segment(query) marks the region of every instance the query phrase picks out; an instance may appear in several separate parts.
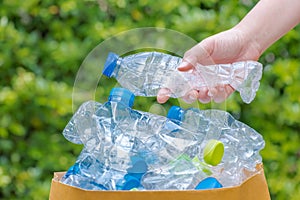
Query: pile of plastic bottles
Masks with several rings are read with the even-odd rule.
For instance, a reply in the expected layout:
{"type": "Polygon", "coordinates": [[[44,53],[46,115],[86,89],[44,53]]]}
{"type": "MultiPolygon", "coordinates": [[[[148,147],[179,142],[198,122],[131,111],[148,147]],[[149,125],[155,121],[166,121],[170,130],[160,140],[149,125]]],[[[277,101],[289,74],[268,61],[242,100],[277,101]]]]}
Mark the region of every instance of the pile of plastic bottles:
{"type": "MultiPolygon", "coordinates": [[[[241,184],[247,177],[245,171],[255,172],[256,165],[262,161],[259,151],[264,148],[264,141],[261,135],[248,126],[234,119],[229,113],[219,110],[201,110],[193,108],[185,110],[176,106],[171,107],[166,117],[132,109],[135,97],[134,92],[141,95],[140,89],[115,88],[111,90],[107,103],[101,104],[92,100],[82,104],[64,129],[63,134],[67,140],[76,144],[83,144],[84,148],[73,165],[61,179],[63,183],[89,190],[169,190],[208,189],[235,186],[241,184]]],[[[111,55],[104,70],[106,74],[111,66],[111,55]]],[[[147,80],[152,80],[150,88],[158,82],[148,76],[147,80]]],[[[143,89],[145,95],[150,94],[144,84],[143,89]]],[[[136,60],[131,63],[145,63],[145,61],[136,60]]],[[[129,83],[134,79],[124,75],[129,83]]],[[[118,58],[114,65],[120,61],[118,58]]],[[[155,89],[162,88],[161,85],[155,89]]]]}

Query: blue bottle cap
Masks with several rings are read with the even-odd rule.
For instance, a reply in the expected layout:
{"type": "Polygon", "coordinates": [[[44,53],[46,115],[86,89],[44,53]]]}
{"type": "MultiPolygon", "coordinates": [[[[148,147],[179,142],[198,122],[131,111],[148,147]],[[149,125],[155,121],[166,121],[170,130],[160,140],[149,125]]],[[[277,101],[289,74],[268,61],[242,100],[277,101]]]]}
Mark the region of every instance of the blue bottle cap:
{"type": "Polygon", "coordinates": [[[130,176],[134,177],[140,181],[145,173],[146,172],[138,173],[134,173],[129,171],[131,170],[128,170],[128,172],[126,176],[124,177],[129,176],[130,176]]]}
{"type": "Polygon", "coordinates": [[[80,173],[79,165],[80,164],[76,163],[70,167],[66,173],[65,172],[64,178],[67,178],[71,175],[75,175],[80,173]]]}
{"type": "Polygon", "coordinates": [[[111,77],[114,70],[117,64],[117,62],[119,58],[120,57],[116,54],[112,52],[111,51],[108,55],[108,56],[105,63],[104,68],[102,72],[105,76],[110,77],[111,77]]]}
{"type": "Polygon", "coordinates": [[[125,175],[125,180],[126,180],[122,188],[122,190],[131,190],[133,188],[138,188],[140,185],[140,180],[133,176],[127,175],[125,175]]]}
{"type": "Polygon", "coordinates": [[[183,109],[180,107],[176,106],[172,106],[169,111],[167,115],[167,118],[175,120],[182,121],[184,109],[183,109]]]}
{"type": "Polygon", "coordinates": [[[127,171],[129,173],[137,174],[142,173],[143,173],[147,172],[148,168],[147,164],[144,160],[141,159],[132,161],[133,162],[132,167],[128,168],[127,171]]]}
{"type": "Polygon", "coordinates": [[[197,185],[195,189],[198,190],[213,189],[218,188],[222,188],[223,186],[221,184],[216,178],[212,177],[209,177],[203,180],[197,185]]]}
{"type": "Polygon", "coordinates": [[[135,95],[130,91],[124,88],[113,88],[110,92],[110,94],[108,100],[110,101],[114,101],[121,102],[130,107],[132,107],[134,102],[135,95]]]}

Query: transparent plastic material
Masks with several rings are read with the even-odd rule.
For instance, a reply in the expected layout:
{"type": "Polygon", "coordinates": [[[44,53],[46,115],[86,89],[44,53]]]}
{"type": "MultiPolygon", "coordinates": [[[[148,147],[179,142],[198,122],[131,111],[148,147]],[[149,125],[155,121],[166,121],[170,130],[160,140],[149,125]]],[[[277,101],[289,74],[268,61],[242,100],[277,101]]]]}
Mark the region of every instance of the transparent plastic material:
{"type": "Polygon", "coordinates": [[[220,85],[229,85],[239,92],[243,101],[249,103],[254,99],[260,84],[259,82],[262,76],[262,64],[255,61],[249,61],[237,62],[230,64],[220,64],[205,66],[197,65],[193,71],[187,72],[181,72],[177,70],[178,65],[182,62],[181,58],[167,54],[156,52],[144,52],[126,56],[122,58],[112,52],[108,56],[102,73],[107,76],[116,78],[121,86],[130,90],[137,96],[156,96],[159,90],[159,89],[166,88],[170,90],[171,96],[175,98],[182,97],[191,90],[206,87],[209,91],[214,88],[220,85]]]}
{"type": "MultiPolygon", "coordinates": [[[[99,126],[98,122],[94,120],[94,114],[103,104],[93,101],[89,101],[82,104],[77,111],[73,116],[63,131],[64,137],[71,142],[77,144],[83,144],[95,135],[99,134],[99,126]]],[[[107,107],[107,109],[113,105],[120,103],[126,107],[132,107],[135,96],[129,90],[122,88],[113,88],[110,93],[107,103],[102,106],[107,107]]],[[[93,142],[99,142],[98,140],[93,142]]]]}
{"type": "Polygon", "coordinates": [[[264,146],[264,142],[261,136],[251,128],[235,119],[227,112],[216,110],[206,110],[190,109],[184,110],[179,107],[171,107],[167,117],[157,115],[132,109],[134,96],[128,89],[116,88],[111,91],[108,102],[102,104],[92,101],[84,103],[73,116],[63,132],[64,136],[70,141],[84,146],[75,163],[61,179],[63,183],[89,190],[129,190],[133,189],[142,190],[179,190],[226,187],[239,185],[247,176],[242,171],[246,170],[254,173],[256,164],[262,162],[259,152],[264,146]],[[206,148],[210,143],[217,148],[222,143],[222,150],[206,148]],[[215,179],[206,179],[213,176],[215,179]]]}
{"type": "Polygon", "coordinates": [[[64,131],[64,136],[69,140],[78,144],[84,144],[84,148],[78,157],[75,164],[70,168],[61,181],[67,184],[85,189],[100,190],[129,190],[133,188],[138,188],[139,190],[190,189],[195,189],[199,182],[211,175],[210,166],[204,163],[202,157],[204,135],[192,132],[182,127],[165,117],[156,115],[150,113],[133,110],[130,106],[132,95],[122,92],[114,92],[110,96],[109,101],[103,104],[91,101],[83,104],[74,115],[64,131]],[[122,99],[128,103],[123,103],[122,99]]]}
{"type": "Polygon", "coordinates": [[[212,169],[213,173],[223,186],[225,187],[238,185],[244,181],[247,176],[244,172],[246,171],[255,172],[257,164],[262,163],[262,158],[259,153],[264,147],[265,143],[262,136],[252,128],[237,120],[227,112],[219,110],[201,110],[194,108],[187,109],[185,110],[176,106],[172,106],[168,113],[168,117],[178,123],[184,128],[197,133],[205,135],[205,141],[207,141],[215,139],[220,141],[224,144],[225,152],[221,163],[212,169]]]}

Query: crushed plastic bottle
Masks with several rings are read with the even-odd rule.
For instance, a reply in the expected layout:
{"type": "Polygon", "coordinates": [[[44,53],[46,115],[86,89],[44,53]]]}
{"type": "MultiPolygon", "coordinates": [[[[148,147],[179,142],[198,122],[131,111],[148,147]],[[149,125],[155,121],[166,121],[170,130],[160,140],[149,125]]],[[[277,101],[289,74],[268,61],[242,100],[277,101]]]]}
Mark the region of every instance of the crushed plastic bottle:
{"type": "Polygon", "coordinates": [[[259,62],[253,61],[247,61],[237,62],[230,64],[219,64],[206,66],[198,65],[195,68],[192,72],[181,72],[177,70],[178,65],[182,62],[181,58],[167,54],[156,52],[143,52],[121,58],[117,54],[109,53],[103,70],[103,74],[109,77],[115,77],[121,86],[130,90],[137,96],[156,96],[159,90],[159,89],[166,88],[170,90],[171,96],[175,98],[184,96],[189,91],[193,89],[198,89],[203,87],[207,87],[209,91],[219,85],[229,85],[239,92],[243,101],[249,103],[254,99],[260,84],[259,82],[262,76],[262,66],[259,62]]]}
{"type": "Polygon", "coordinates": [[[245,124],[237,120],[227,112],[220,110],[201,110],[194,108],[187,109],[185,110],[177,106],[172,106],[168,113],[168,118],[172,119],[186,129],[199,133],[205,134],[205,141],[216,140],[221,141],[224,145],[225,152],[221,163],[212,169],[214,175],[222,184],[225,187],[238,185],[244,181],[247,177],[243,171],[254,172],[256,169],[256,165],[262,162],[262,159],[259,153],[264,147],[265,143],[262,136],[253,129],[245,124]]]}
{"type": "Polygon", "coordinates": [[[130,157],[127,152],[127,157],[122,157],[123,153],[122,148],[127,148],[129,139],[122,141],[126,137],[120,134],[118,135],[116,130],[113,134],[110,130],[117,124],[119,125],[118,129],[122,130],[121,125],[129,125],[124,122],[130,115],[134,99],[134,95],[128,90],[121,88],[115,88],[110,92],[109,101],[103,104],[97,102],[91,101],[84,103],[78,110],[67,125],[63,133],[68,140],[77,144],[84,144],[84,147],[75,164],[70,168],[61,181],[67,184],[85,189],[100,190],[116,190],[116,187],[122,187],[115,182],[123,183],[124,176],[127,174],[126,169],[130,168],[133,164],[130,159],[130,157]],[[113,167],[117,163],[121,162],[120,166],[123,170],[119,171],[113,167]]]}
{"type": "Polygon", "coordinates": [[[77,111],[73,116],[63,131],[63,134],[66,139],[71,142],[77,144],[83,144],[86,139],[84,138],[88,138],[92,137],[91,134],[96,134],[98,130],[96,121],[93,120],[93,115],[95,112],[101,105],[100,103],[93,101],[89,101],[82,104],[77,111]]]}
{"type": "MultiPolygon", "coordinates": [[[[73,116],[63,131],[64,137],[71,142],[77,144],[82,144],[86,141],[93,137],[93,135],[100,135],[99,130],[102,130],[98,127],[99,123],[95,120],[94,121],[95,116],[94,115],[96,111],[100,112],[101,108],[105,110],[105,113],[100,113],[111,117],[110,111],[110,107],[114,107],[120,103],[126,107],[131,108],[133,104],[135,96],[129,91],[125,89],[121,88],[113,88],[109,96],[108,102],[103,105],[95,101],[89,101],[82,104],[77,111],[73,116]]],[[[99,143],[99,140],[95,141],[92,143],[99,143]]]]}

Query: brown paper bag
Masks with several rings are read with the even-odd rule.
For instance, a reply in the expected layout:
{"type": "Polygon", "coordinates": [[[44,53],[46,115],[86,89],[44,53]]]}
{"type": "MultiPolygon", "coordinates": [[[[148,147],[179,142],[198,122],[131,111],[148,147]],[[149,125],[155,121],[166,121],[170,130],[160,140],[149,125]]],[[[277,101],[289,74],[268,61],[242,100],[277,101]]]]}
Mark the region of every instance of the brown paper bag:
{"type": "Polygon", "coordinates": [[[55,172],[52,181],[49,200],[54,200],[114,200],[203,200],[250,200],[270,200],[269,192],[262,165],[258,165],[256,173],[250,177],[239,186],[232,187],[228,188],[224,188],[208,190],[197,190],[165,191],[90,191],[81,189],[64,184],[59,182],[60,178],[64,175],[65,172],[55,172]]]}

